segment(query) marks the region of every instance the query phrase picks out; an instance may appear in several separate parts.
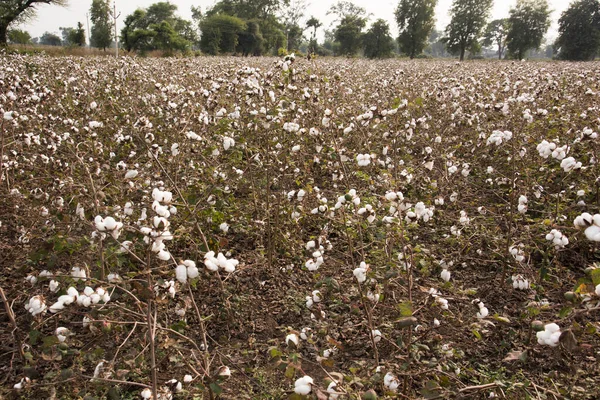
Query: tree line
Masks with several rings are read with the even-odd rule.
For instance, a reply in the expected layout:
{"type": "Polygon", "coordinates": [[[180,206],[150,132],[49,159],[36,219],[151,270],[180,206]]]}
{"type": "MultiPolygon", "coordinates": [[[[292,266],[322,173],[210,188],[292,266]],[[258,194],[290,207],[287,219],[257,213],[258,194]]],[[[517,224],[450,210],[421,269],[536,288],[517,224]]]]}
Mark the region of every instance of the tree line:
{"type": "MultiPolygon", "coordinates": [[[[304,17],[307,0],[220,0],[204,12],[198,7],[192,7],[192,21],[177,16],[177,6],[167,1],[157,2],[146,8],[140,8],[124,18],[119,37],[120,45],[128,51],[142,53],[159,50],[169,53],[197,49],[207,54],[276,55],[300,50],[323,55],[353,56],[360,53],[369,58],[385,58],[397,52],[412,58],[421,57],[426,50],[435,56],[450,54],[462,60],[468,55],[477,55],[485,48],[496,48],[498,58],[522,59],[530,49],[539,49],[549,28],[551,10],[547,0],[518,0],[510,10],[508,18],[489,20],[494,0],[454,0],[449,13],[451,20],[443,32],[435,31],[435,9],[438,0],[399,0],[394,14],[399,33],[398,37],[392,38],[388,23],[382,19],[375,19],[367,29],[372,16],[363,8],[347,0],[339,0],[326,12],[335,18],[330,28],[325,30],[324,41],[317,42],[317,30],[324,25],[314,16],[304,17]]],[[[600,49],[600,0],[574,0],[559,18],[559,35],[553,46],[556,58],[568,60],[593,60],[600,49]]],[[[26,31],[8,28],[29,19],[39,4],[66,5],[66,0],[3,0],[0,4],[0,46],[8,43],[29,43],[33,40],[26,31]]],[[[113,45],[114,19],[109,0],[92,0],[89,14],[91,19],[90,46],[105,49],[113,45]]],[[[81,22],[75,28],[61,28],[62,38],[49,32],[36,40],[39,44],[85,46],[85,31],[81,22]]]]}

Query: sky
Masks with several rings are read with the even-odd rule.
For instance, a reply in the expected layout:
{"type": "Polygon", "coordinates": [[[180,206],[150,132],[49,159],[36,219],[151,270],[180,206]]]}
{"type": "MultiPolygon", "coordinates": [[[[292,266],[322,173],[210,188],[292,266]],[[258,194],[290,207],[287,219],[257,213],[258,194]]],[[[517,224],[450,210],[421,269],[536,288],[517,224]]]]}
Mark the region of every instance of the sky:
{"type": "MultiPolygon", "coordinates": [[[[37,17],[19,28],[28,30],[33,37],[39,37],[46,31],[59,34],[59,27],[75,27],[79,21],[86,27],[86,14],[89,10],[92,0],[70,0],[68,7],[61,7],[49,5],[40,5],[37,17]]],[[[388,21],[393,35],[398,35],[393,13],[399,0],[354,0],[354,3],[365,8],[367,12],[372,14],[370,21],[382,18],[388,21]]],[[[337,0],[306,0],[310,3],[306,10],[305,19],[313,15],[324,23],[324,28],[328,28],[334,17],[326,15],[327,11],[337,0]]],[[[116,0],[117,12],[122,15],[117,22],[118,27],[122,24],[124,17],[138,8],[144,8],[160,0],[116,0]]],[[[182,18],[191,19],[190,6],[200,6],[203,12],[214,4],[216,0],[171,0],[170,2],[178,6],[178,13],[182,18]]],[[[553,40],[557,36],[558,26],[557,22],[560,15],[568,6],[571,0],[549,0],[550,8],[554,11],[551,15],[552,25],[546,37],[553,40]]],[[[452,0],[439,0],[436,9],[436,29],[443,30],[450,20],[448,13],[452,0]]],[[[495,0],[492,12],[492,19],[507,17],[510,8],[515,5],[516,0],[495,0]]],[[[323,39],[323,29],[320,29],[319,38],[323,39]]]]}

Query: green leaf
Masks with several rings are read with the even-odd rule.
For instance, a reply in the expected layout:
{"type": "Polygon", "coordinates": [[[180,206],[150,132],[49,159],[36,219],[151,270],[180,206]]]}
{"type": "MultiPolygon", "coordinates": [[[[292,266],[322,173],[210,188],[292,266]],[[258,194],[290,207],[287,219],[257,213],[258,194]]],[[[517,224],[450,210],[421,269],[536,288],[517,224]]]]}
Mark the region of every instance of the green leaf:
{"type": "Polygon", "coordinates": [[[591,278],[593,282],[593,285],[596,286],[600,284],[600,268],[595,268],[597,269],[592,270],[591,274],[591,278]]]}
{"type": "Polygon", "coordinates": [[[42,334],[40,331],[36,330],[33,330],[29,332],[29,341],[32,346],[37,344],[39,339],[41,338],[42,334]]]}
{"type": "Polygon", "coordinates": [[[560,318],[564,318],[569,315],[572,311],[573,310],[572,307],[563,307],[558,314],[560,318]]]}
{"type": "Polygon", "coordinates": [[[412,302],[408,301],[406,301],[401,303],[396,306],[400,313],[402,317],[411,317],[413,313],[412,306],[412,302]]]}
{"type": "Polygon", "coordinates": [[[477,339],[482,340],[482,335],[477,331],[479,330],[473,329],[472,332],[477,339]]]}
{"type": "Polygon", "coordinates": [[[210,383],[209,387],[212,393],[216,395],[220,395],[223,391],[223,389],[217,384],[213,382],[214,383],[210,383]]]}

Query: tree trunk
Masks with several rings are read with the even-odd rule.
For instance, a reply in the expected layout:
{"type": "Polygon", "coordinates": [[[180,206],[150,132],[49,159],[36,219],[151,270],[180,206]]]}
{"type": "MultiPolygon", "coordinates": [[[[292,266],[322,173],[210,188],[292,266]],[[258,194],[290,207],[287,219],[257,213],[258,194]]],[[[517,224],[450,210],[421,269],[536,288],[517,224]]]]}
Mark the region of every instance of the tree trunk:
{"type": "Polygon", "coordinates": [[[462,62],[464,60],[465,52],[466,49],[465,46],[461,46],[460,57],[460,61],[462,62]]]}
{"type": "Polygon", "coordinates": [[[7,45],[7,37],[8,25],[7,23],[6,25],[4,21],[0,21],[0,47],[6,47],[7,45]]]}

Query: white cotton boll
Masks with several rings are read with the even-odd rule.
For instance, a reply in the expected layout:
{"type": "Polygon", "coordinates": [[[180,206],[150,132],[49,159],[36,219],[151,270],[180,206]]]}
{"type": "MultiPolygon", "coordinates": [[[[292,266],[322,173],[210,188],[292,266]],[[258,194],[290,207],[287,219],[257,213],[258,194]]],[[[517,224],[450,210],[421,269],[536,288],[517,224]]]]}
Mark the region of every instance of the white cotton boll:
{"type": "Polygon", "coordinates": [[[372,330],[371,332],[373,337],[373,341],[376,343],[380,342],[382,338],[382,333],[378,330],[372,330]]]}
{"type": "Polygon", "coordinates": [[[57,302],[53,304],[49,307],[49,311],[52,313],[55,313],[65,308],[65,304],[63,302],[57,301],[57,302]]]}
{"type": "Polygon", "coordinates": [[[312,297],[310,296],[306,296],[306,307],[310,309],[313,306],[314,302],[312,297]]]}
{"type": "Polygon", "coordinates": [[[83,293],[87,296],[90,296],[93,292],[94,294],[94,289],[88,286],[86,286],[83,293]]]}
{"type": "Polygon", "coordinates": [[[293,333],[289,334],[288,334],[285,339],[285,342],[289,347],[290,343],[290,342],[296,346],[297,347],[299,343],[299,339],[297,335],[293,333]]]}
{"type": "Polygon", "coordinates": [[[59,282],[55,281],[56,280],[51,280],[49,283],[49,290],[54,293],[55,292],[57,291],[59,286],[59,282]]]}
{"type": "Polygon", "coordinates": [[[186,374],[183,379],[184,384],[185,383],[189,383],[192,382],[193,378],[191,375],[187,374],[186,374]]]}
{"type": "Polygon", "coordinates": [[[450,280],[451,274],[449,270],[445,269],[443,269],[440,275],[443,280],[447,282],[450,280]]]}
{"type": "Polygon", "coordinates": [[[312,293],[312,298],[314,302],[314,303],[318,303],[322,301],[321,292],[318,290],[314,290],[312,293]]]}
{"type": "Polygon", "coordinates": [[[598,242],[600,242],[600,226],[595,225],[591,225],[586,229],[584,233],[588,240],[598,242]]]}
{"type": "Polygon", "coordinates": [[[312,240],[306,243],[306,250],[311,250],[309,249],[315,248],[316,244],[314,240],[312,240]]]}
{"type": "Polygon", "coordinates": [[[597,286],[596,284],[595,290],[595,294],[598,296],[600,296],[600,284],[598,284],[597,286]]]}
{"type": "Polygon", "coordinates": [[[358,267],[359,268],[354,269],[353,273],[359,283],[363,284],[366,280],[366,269],[358,267]]]}
{"type": "Polygon", "coordinates": [[[125,175],[125,179],[132,179],[138,176],[138,171],[136,170],[129,170],[125,175]]]}
{"type": "Polygon", "coordinates": [[[106,230],[104,222],[104,219],[99,215],[97,216],[96,216],[94,220],[95,226],[97,230],[102,232],[106,230]]]}
{"type": "Polygon", "coordinates": [[[93,305],[94,304],[98,304],[100,302],[101,298],[101,296],[96,293],[94,293],[90,295],[90,299],[93,305]]]}
{"type": "Polygon", "coordinates": [[[481,306],[479,310],[476,315],[476,316],[478,319],[482,319],[487,317],[489,313],[489,311],[484,305],[482,308],[481,306]]]}
{"type": "Polygon", "coordinates": [[[176,279],[181,283],[186,283],[187,281],[187,269],[185,265],[178,265],[176,268],[176,279]]]}
{"type": "Polygon", "coordinates": [[[66,339],[69,334],[70,333],[68,329],[64,327],[59,327],[55,330],[55,334],[60,343],[64,343],[66,339]]]}
{"type": "Polygon", "coordinates": [[[108,292],[107,292],[102,295],[102,300],[104,303],[108,303],[110,300],[110,296],[108,292]]]}
{"type": "Polygon", "coordinates": [[[227,233],[229,229],[229,225],[225,222],[224,222],[219,225],[219,228],[222,232],[227,233]]]}
{"type": "Polygon", "coordinates": [[[160,260],[165,261],[169,260],[170,258],[170,254],[169,252],[165,250],[160,250],[162,251],[158,252],[157,256],[160,260]]]}
{"type": "Polygon", "coordinates": [[[226,151],[235,146],[235,141],[233,138],[225,136],[223,139],[223,147],[225,151],[226,151]]]}
{"type": "Polygon", "coordinates": [[[582,164],[581,162],[576,162],[576,161],[573,157],[570,157],[563,159],[561,163],[561,167],[565,172],[569,172],[575,169],[577,169],[581,168],[582,164]]]}
{"type": "Polygon", "coordinates": [[[81,296],[77,299],[81,298],[81,305],[84,307],[88,307],[91,305],[92,301],[90,297],[86,296],[81,296]]]}
{"type": "Polygon", "coordinates": [[[312,378],[308,376],[303,376],[305,377],[300,378],[295,381],[295,385],[294,392],[301,395],[306,395],[310,394],[312,389],[311,385],[313,384],[313,380],[312,378]]]}
{"type": "Polygon", "coordinates": [[[85,281],[86,276],[86,272],[84,269],[77,267],[73,267],[71,271],[71,275],[74,281],[76,282],[80,280],[80,279],[84,279],[85,281]]]}
{"type": "Polygon", "coordinates": [[[148,388],[145,388],[141,393],[141,397],[144,399],[151,399],[152,395],[152,390],[148,388]]]}
{"type": "Polygon", "coordinates": [[[114,218],[110,217],[106,217],[104,220],[104,226],[106,230],[110,231],[114,230],[117,226],[117,223],[114,218]]]}

